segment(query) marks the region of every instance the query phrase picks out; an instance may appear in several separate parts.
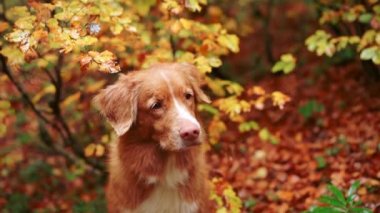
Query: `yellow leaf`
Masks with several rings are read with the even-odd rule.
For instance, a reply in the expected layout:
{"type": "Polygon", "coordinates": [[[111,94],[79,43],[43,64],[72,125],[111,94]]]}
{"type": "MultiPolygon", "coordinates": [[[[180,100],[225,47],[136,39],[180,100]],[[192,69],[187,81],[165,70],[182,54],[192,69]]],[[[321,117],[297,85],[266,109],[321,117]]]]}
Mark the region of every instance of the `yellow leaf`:
{"type": "Polygon", "coordinates": [[[284,94],[280,92],[276,91],[274,92],[273,92],[271,96],[272,96],[272,101],[274,106],[278,106],[280,109],[284,109],[283,108],[285,104],[286,103],[290,101],[290,98],[284,94]]]}
{"type": "Polygon", "coordinates": [[[185,52],[177,51],[176,53],[176,57],[178,62],[187,62],[192,63],[194,61],[194,57],[195,57],[193,53],[189,52],[185,52]]]}
{"type": "Polygon", "coordinates": [[[29,16],[30,14],[27,7],[25,6],[17,6],[6,10],[6,13],[5,13],[7,20],[14,21],[18,20],[19,18],[29,16]]]}
{"type": "Polygon", "coordinates": [[[83,37],[77,40],[76,44],[80,46],[87,46],[92,45],[98,42],[98,39],[96,37],[90,36],[86,36],[84,37],[83,37]]]}
{"type": "Polygon", "coordinates": [[[253,101],[253,103],[254,107],[258,110],[263,110],[265,106],[264,101],[265,103],[266,97],[264,96],[262,96],[257,99],[258,100],[253,101]]]}
{"type": "Polygon", "coordinates": [[[219,58],[215,57],[210,57],[208,58],[210,66],[215,67],[220,67],[222,64],[222,62],[219,58]]]}
{"type": "Polygon", "coordinates": [[[86,86],[85,91],[89,93],[93,93],[97,92],[105,85],[106,81],[107,80],[102,80],[98,81],[94,83],[92,83],[86,86]]]}
{"type": "Polygon", "coordinates": [[[12,45],[11,47],[9,44],[9,46],[2,47],[4,48],[0,51],[0,53],[3,55],[8,58],[8,63],[11,65],[19,65],[25,63],[24,56],[20,49],[19,49],[12,45]]]}
{"type": "Polygon", "coordinates": [[[229,81],[225,81],[226,89],[230,94],[234,94],[238,96],[241,95],[241,94],[244,90],[244,88],[239,84],[235,82],[229,81]]]}
{"type": "Polygon", "coordinates": [[[231,96],[229,97],[220,99],[216,101],[215,100],[215,105],[222,111],[229,115],[230,118],[236,120],[241,120],[239,117],[240,114],[245,112],[249,112],[251,108],[251,107],[250,103],[244,100],[240,100],[235,96],[231,96]]]}
{"type": "Polygon", "coordinates": [[[189,30],[191,29],[193,25],[193,21],[186,19],[182,18],[179,20],[183,28],[184,29],[189,30]]]}
{"type": "Polygon", "coordinates": [[[121,24],[117,23],[116,24],[111,26],[111,28],[110,28],[113,34],[115,35],[119,35],[123,30],[123,26],[121,24]]]}
{"type": "Polygon", "coordinates": [[[84,151],[84,153],[86,157],[90,157],[93,156],[96,150],[96,144],[90,143],[92,144],[87,145],[84,151]]]}
{"type": "Polygon", "coordinates": [[[104,155],[105,151],[105,147],[103,145],[99,144],[97,144],[96,147],[95,155],[96,157],[100,157],[104,155]]]}
{"type": "Polygon", "coordinates": [[[52,84],[48,84],[50,85],[46,86],[32,98],[33,103],[37,103],[44,95],[51,94],[55,93],[56,89],[54,85],[52,84]]]}
{"type": "Polygon", "coordinates": [[[18,19],[15,23],[15,26],[19,28],[19,29],[28,30],[32,30],[34,28],[34,24],[36,19],[36,16],[32,15],[24,17],[22,17],[18,19]]]}
{"type": "Polygon", "coordinates": [[[65,108],[75,102],[79,100],[81,95],[81,92],[76,92],[78,93],[75,93],[67,97],[61,104],[62,107],[65,108]]]}
{"type": "Polygon", "coordinates": [[[100,53],[95,51],[91,51],[88,53],[99,66],[99,70],[103,72],[115,73],[120,71],[120,65],[119,67],[116,63],[116,56],[111,52],[107,50],[100,53]]]}
{"type": "Polygon", "coordinates": [[[262,87],[258,86],[254,86],[248,90],[247,93],[249,95],[258,95],[260,96],[265,95],[266,92],[265,91],[262,87]]]}
{"type": "Polygon", "coordinates": [[[0,100],[0,110],[4,110],[7,109],[11,107],[11,103],[8,101],[4,100],[0,100]]]}
{"type": "Polygon", "coordinates": [[[239,39],[236,35],[228,34],[223,34],[225,35],[220,35],[217,39],[218,43],[223,46],[227,48],[231,51],[235,53],[239,52],[239,39]]]}
{"type": "Polygon", "coordinates": [[[207,58],[203,56],[199,56],[194,60],[195,64],[200,71],[204,74],[206,73],[210,73],[212,70],[212,69],[207,58]]]}
{"type": "Polygon", "coordinates": [[[101,138],[101,142],[105,144],[109,143],[110,141],[110,136],[107,134],[103,135],[101,138]]]}
{"type": "Polygon", "coordinates": [[[214,94],[220,97],[222,97],[226,95],[226,93],[223,87],[224,86],[220,84],[219,81],[206,77],[206,81],[208,86],[211,90],[213,93],[214,94]]]}
{"type": "Polygon", "coordinates": [[[143,16],[147,15],[150,10],[150,8],[156,4],[156,0],[135,0],[134,2],[134,6],[135,6],[139,14],[143,16]]]}
{"type": "Polygon", "coordinates": [[[210,123],[208,127],[209,139],[210,144],[216,144],[220,142],[219,139],[220,141],[221,134],[227,130],[227,128],[224,122],[217,116],[215,116],[213,120],[210,123]]]}

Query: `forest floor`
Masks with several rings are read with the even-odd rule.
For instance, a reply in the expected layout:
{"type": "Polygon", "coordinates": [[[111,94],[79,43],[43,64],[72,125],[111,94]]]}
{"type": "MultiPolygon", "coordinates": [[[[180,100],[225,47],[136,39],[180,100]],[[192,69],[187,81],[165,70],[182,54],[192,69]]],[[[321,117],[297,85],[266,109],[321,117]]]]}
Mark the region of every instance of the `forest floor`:
{"type": "Polygon", "coordinates": [[[270,24],[272,54],[277,58],[283,53],[292,52],[298,59],[298,65],[294,73],[287,75],[266,75],[258,81],[252,81],[255,77],[252,73],[260,66],[248,66],[255,58],[252,52],[259,56],[259,62],[268,55],[265,46],[264,25],[255,26],[256,31],[251,35],[242,39],[241,52],[226,61],[234,67],[235,73],[245,75],[239,79],[252,79],[248,84],[262,86],[268,93],[277,90],[289,95],[292,100],[283,110],[270,106],[261,111],[255,110],[250,113],[249,119],[256,121],[280,139],[280,143],[276,145],[260,140],[256,131],[244,135],[230,128],[222,139],[218,151],[209,153],[213,176],[221,176],[234,187],[244,202],[246,212],[300,212],[318,203],[318,197],[327,191],[326,186],[330,182],[346,190],[354,180],[361,180],[362,186],[358,192],[364,203],[373,209],[380,204],[380,84],[371,80],[358,62],[332,64],[323,58],[319,58],[307,51],[304,42],[307,36],[311,34],[316,23],[310,20],[297,17],[309,17],[310,12],[303,3],[283,5],[272,12],[277,16],[270,24]],[[252,70],[251,74],[247,70],[252,70]]]}
{"type": "Polygon", "coordinates": [[[269,91],[274,89],[282,91],[291,97],[292,101],[282,110],[271,107],[265,110],[252,112],[251,118],[280,138],[280,143],[276,145],[261,141],[256,133],[242,136],[237,132],[229,131],[224,135],[219,152],[210,153],[209,159],[212,163],[212,168],[218,168],[212,173],[221,175],[238,191],[238,195],[244,200],[248,212],[299,212],[306,209],[317,202],[317,198],[326,191],[326,184],[330,182],[346,190],[354,180],[360,180],[364,185],[359,191],[361,198],[372,208],[380,203],[380,107],[379,84],[368,83],[359,67],[352,66],[333,67],[322,75],[314,76],[307,76],[306,72],[263,79],[258,84],[269,91]],[[306,119],[299,111],[302,106],[312,112],[310,117],[306,119]]]}

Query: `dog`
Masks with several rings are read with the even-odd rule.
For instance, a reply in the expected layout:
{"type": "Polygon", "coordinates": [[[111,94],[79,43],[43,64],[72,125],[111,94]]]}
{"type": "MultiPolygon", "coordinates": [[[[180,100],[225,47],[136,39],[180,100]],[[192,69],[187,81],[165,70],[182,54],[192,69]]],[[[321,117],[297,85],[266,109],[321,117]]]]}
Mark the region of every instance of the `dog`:
{"type": "Polygon", "coordinates": [[[201,102],[209,103],[210,99],[201,89],[202,78],[195,66],[187,63],[161,63],[144,70],[133,71],[125,75],[121,74],[116,83],[102,90],[94,99],[95,104],[116,132],[118,140],[110,146],[109,157],[109,177],[106,189],[106,196],[109,213],[183,213],[210,212],[208,201],[209,197],[208,175],[204,157],[204,152],[202,144],[205,140],[205,133],[200,124],[196,110],[197,104],[201,102]]]}

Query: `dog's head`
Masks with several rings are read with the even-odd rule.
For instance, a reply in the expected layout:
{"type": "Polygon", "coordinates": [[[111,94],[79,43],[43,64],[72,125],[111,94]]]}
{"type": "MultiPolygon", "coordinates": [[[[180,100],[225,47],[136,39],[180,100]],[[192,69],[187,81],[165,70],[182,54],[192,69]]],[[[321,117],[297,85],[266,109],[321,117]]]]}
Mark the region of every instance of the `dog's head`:
{"type": "Polygon", "coordinates": [[[95,97],[94,101],[101,112],[107,119],[118,135],[121,136],[128,132],[131,128],[142,134],[140,138],[148,138],[158,142],[163,149],[170,150],[180,150],[189,146],[195,145],[200,143],[204,134],[200,124],[196,117],[196,104],[200,102],[209,102],[209,99],[200,88],[201,80],[201,76],[198,70],[192,65],[185,63],[170,63],[166,64],[158,64],[148,69],[139,71],[132,72],[126,75],[121,75],[117,82],[103,90],[95,97]]]}

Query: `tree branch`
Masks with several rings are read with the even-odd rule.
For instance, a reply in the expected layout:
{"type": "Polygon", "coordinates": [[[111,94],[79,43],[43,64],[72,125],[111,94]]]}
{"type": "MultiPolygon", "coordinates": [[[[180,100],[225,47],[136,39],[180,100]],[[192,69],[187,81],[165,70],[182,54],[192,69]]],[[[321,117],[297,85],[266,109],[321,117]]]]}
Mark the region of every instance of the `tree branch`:
{"type": "Polygon", "coordinates": [[[63,133],[64,132],[67,139],[65,142],[66,145],[70,146],[73,150],[74,153],[88,164],[101,171],[104,171],[104,167],[101,165],[89,159],[85,156],[83,151],[83,147],[81,147],[79,142],[75,139],[67,123],[62,114],[62,110],[61,109],[60,104],[62,97],[63,80],[62,79],[61,72],[62,66],[64,62],[64,56],[60,53],[57,64],[54,69],[55,77],[55,81],[51,83],[53,83],[56,89],[54,101],[52,102],[51,107],[52,109],[57,122],[58,122],[63,129],[63,133]]]}
{"type": "Polygon", "coordinates": [[[44,71],[47,75],[52,83],[55,84],[56,82],[56,81],[53,76],[49,71],[50,70],[44,69],[44,71]]]}
{"type": "Polygon", "coordinates": [[[20,93],[22,97],[32,110],[37,116],[38,117],[46,123],[51,124],[53,123],[39,111],[31,100],[29,96],[25,91],[25,90],[21,84],[16,80],[11,72],[8,67],[6,61],[5,57],[2,55],[0,55],[0,58],[2,66],[2,70],[16,88],[20,93]]]}
{"type": "MultiPolygon", "coordinates": [[[[77,157],[77,156],[71,153],[64,149],[64,147],[63,147],[58,144],[54,143],[52,137],[43,125],[41,122],[39,125],[39,134],[42,141],[45,146],[49,148],[55,153],[63,156],[64,157],[71,163],[80,162],[78,161],[84,160],[77,157]]],[[[105,173],[98,169],[94,169],[91,165],[90,167],[89,164],[86,164],[88,170],[93,171],[99,175],[101,176],[102,180],[104,179],[104,175],[105,173]]]]}
{"type": "Polygon", "coordinates": [[[274,0],[269,0],[267,4],[268,12],[267,17],[264,18],[264,23],[263,21],[264,29],[264,43],[266,55],[269,62],[269,63],[273,64],[275,61],[272,50],[272,42],[273,44],[272,37],[270,31],[270,23],[272,19],[272,16],[274,4],[274,0]]]}
{"type": "MultiPolygon", "coordinates": [[[[54,122],[50,120],[40,112],[32,101],[28,94],[21,84],[21,83],[16,80],[13,75],[11,71],[7,65],[6,58],[2,55],[0,55],[0,59],[2,67],[2,70],[8,78],[16,88],[21,95],[22,98],[30,108],[31,108],[35,115],[45,123],[53,127],[58,133],[61,137],[65,144],[71,145],[74,151],[75,155],[84,161],[89,165],[100,172],[104,172],[104,167],[101,165],[87,158],[86,157],[83,152],[74,139],[67,125],[63,119],[62,115],[59,115],[58,121],[62,125],[62,129],[54,122]]],[[[61,153],[63,149],[58,149],[61,153]]],[[[60,95],[55,96],[60,98],[60,95]]],[[[70,156],[67,153],[66,156],[70,156]]],[[[58,105],[59,108],[59,102],[58,105]]],[[[74,157],[69,157],[72,158],[74,157]]]]}
{"type": "Polygon", "coordinates": [[[175,59],[175,55],[176,51],[177,51],[175,42],[172,34],[171,33],[169,39],[170,41],[171,49],[173,60],[175,59]]]}

